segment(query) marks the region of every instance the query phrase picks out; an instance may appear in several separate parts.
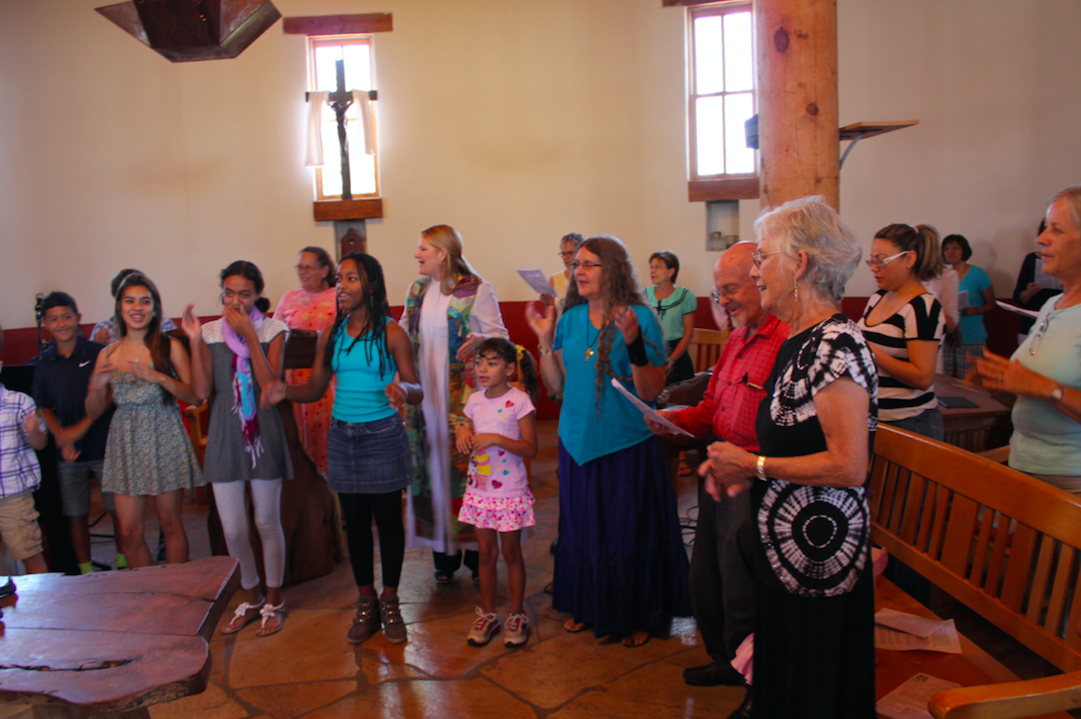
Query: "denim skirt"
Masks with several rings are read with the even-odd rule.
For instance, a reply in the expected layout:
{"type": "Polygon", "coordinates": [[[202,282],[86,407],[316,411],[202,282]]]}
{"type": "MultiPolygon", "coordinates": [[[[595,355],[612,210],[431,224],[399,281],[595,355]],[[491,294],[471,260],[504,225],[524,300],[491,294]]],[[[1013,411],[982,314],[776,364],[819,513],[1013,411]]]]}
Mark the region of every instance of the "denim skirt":
{"type": "Polygon", "coordinates": [[[411,455],[404,423],[397,413],[383,419],[361,423],[351,423],[331,418],[327,446],[328,470],[328,487],[334,491],[344,493],[379,494],[408,488],[412,477],[411,455]]]}

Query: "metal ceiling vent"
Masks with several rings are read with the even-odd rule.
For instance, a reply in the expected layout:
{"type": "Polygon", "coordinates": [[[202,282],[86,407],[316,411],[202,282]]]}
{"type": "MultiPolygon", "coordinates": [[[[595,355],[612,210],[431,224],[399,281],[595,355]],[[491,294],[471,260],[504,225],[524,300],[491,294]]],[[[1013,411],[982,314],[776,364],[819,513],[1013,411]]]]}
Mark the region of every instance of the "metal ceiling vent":
{"type": "Polygon", "coordinates": [[[269,0],[134,0],[96,8],[98,12],[171,61],[180,62],[235,58],[282,16],[269,0]]]}

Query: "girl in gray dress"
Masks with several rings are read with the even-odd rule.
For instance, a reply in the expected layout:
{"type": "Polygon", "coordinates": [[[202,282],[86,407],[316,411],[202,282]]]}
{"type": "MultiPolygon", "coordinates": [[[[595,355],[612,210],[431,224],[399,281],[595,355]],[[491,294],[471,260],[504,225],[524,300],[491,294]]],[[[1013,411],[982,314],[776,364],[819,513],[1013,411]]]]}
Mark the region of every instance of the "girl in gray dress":
{"type": "Polygon", "coordinates": [[[277,408],[259,409],[260,388],[281,380],[287,327],[283,322],[265,317],[266,300],[262,298],[264,283],[259,269],[248,261],[236,261],[220,272],[223,312],[222,318],[201,326],[190,305],[184,314],[182,327],[192,343],[192,385],[199,398],[212,397],[204,467],[205,479],[213,484],[215,500],[230,555],[240,562],[241,585],[248,595],[222,630],[224,634],[234,633],[261,617],[257,636],[273,635],[283,627],[286,610],[280,594],[284,570],[285,544],[280,515],[281,481],[293,478],[293,469],[277,408]],[[255,521],[262,544],[267,590],[265,599],[261,596],[255,558],[249,539],[244,484],[250,485],[255,512],[255,521]]]}

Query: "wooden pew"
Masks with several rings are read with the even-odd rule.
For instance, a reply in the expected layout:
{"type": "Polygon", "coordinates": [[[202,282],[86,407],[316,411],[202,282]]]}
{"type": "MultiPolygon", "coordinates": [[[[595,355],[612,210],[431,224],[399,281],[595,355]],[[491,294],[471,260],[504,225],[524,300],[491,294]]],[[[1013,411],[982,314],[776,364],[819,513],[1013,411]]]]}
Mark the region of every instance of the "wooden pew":
{"type": "Polygon", "coordinates": [[[718,330],[712,330],[695,327],[688,350],[696,373],[714,369],[730,333],[730,329],[718,330]]]}
{"type": "MultiPolygon", "coordinates": [[[[873,456],[871,513],[873,541],[1066,674],[1031,680],[962,688],[936,694],[929,703],[930,712],[939,719],[1032,717],[1081,707],[1081,638],[1075,630],[1081,617],[1081,577],[1077,576],[1081,553],[1081,499],[1017,471],[952,446],[882,424],[876,436],[873,456]]],[[[889,661],[891,652],[879,652],[880,662],[889,661]]]]}

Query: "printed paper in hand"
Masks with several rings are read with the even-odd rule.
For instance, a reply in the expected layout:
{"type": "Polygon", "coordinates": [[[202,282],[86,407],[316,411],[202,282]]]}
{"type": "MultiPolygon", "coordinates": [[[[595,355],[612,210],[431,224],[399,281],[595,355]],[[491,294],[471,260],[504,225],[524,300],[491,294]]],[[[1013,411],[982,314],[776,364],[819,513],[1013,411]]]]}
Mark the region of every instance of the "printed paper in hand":
{"type": "Polygon", "coordinates": [[[969,290],[965,290],[958,293],[958,311],[960,312],[969,307],[969,290]]]}
{"type": "Polygon", "coordinates": [[[1043,267],[1043,262],[1042,258],[1038,258],[1035,267],[1034,282],[1045,289],[1056,290],[1063,290],[1063,283],[1058,279],[1047,274],[1043,267]]]}
{"type": "Polygon", "coordinates": [[[921,673],[914,676],[888,694],[876,703],[876,712],[881,715],[890,719],[932,719],[928,706],[929,699],[938,692],[961,687],[957,684],[921,673]]]}
{"type": "Polygon", "coordinates": [[[533,289],[539,294],[546,294],[554,297],[558,294],[550,284],[542,271],[536,268],[530,269],[522,269],[516,270],[519,274],[527,283],[533,289]]]}
{"type": "Polygon", "coordinates": [[[1034,318],[1038,317],[1038,311],[1032,310],[1008,303],[1001,300],[996,300],[996,304],[1000,307],[1008,311],[1016,313],[1027,317],[1034,318]]]}
{"type": "Polygon", "coordinates": [[[651,408],[630,392],[617,380],[617,379],[611,378],[612,385],[638,409],[643,415],[647,419],[663,426],[673,432],[693,438],[694,435],[679,427],[668,420],[655,410],[651,408]]]}

